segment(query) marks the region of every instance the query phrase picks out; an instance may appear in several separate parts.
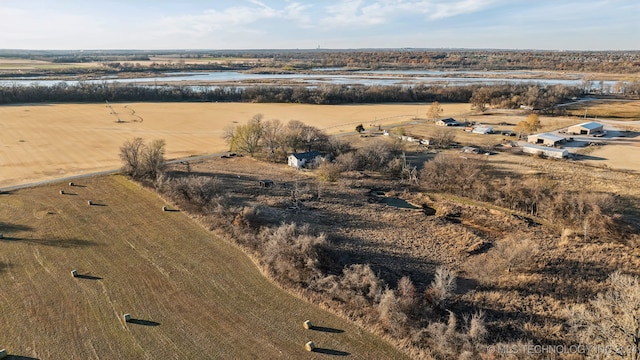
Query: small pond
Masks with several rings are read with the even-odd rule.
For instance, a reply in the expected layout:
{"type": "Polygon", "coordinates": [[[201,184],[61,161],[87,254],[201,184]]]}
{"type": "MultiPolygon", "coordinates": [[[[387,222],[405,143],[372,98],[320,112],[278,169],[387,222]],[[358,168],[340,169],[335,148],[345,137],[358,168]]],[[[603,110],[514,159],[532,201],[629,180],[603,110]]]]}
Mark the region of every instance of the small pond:
{"type": "Polygon", "coordinates": [[[388,197],[384,197],[381,201],[387,205],[405,209],[419,209],[419,207],[417,207],[400,198],[388,197]]]}

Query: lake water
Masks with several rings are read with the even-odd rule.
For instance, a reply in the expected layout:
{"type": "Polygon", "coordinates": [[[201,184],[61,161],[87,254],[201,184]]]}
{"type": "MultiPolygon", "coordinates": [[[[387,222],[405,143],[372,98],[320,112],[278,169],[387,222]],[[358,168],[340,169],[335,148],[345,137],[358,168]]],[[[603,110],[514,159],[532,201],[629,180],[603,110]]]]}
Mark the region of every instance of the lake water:
{"type": "MultiPolygon", "coordinates": [[[[526,71],[445,71],[423,70],[403,70],[355,71],[349,74],[323,74],[320,69],[315,69],[319,72],[311,72],[307,74],[256,74],[233,71],[191,72],[170,72],[158,77],[118,79],[111,77],[105,77],[101,79],[80,81],[72,80],[48,80],[44,78],[30,78],[24,77],[0,80],[0,86],[30,86],[36,84],[42,86],[54,86],[62,83],[67,85],[102,83],[153,83],[159,86],[172,85],[178,86],[187,81],[202,81],[212,83],[203,87],[219,87],[213,83],[219,82],[223,83],[249,81],[286,80],[291,82],[309,86],[319,86],[323,84],[340,85],[386,86],[393,85],[409,86],[422,85],[441,85],[458,86],[476,84],[529,83],[543,85],[554,85],[579,86],[583,85],[583,79],[576,75],[573,79],[540,78],[530,79],[526,75],[548,75],[544,72],[526,71]],[[492,77],[482,77],[483,75],[492,77]]],[[[604,86],[610,88],[614,87],[615,81],[602,81],[604,86]]],[[[600,87],[600,80],[592,80],[592,88],[596,89],[600,87]]],[[[323,71],[333,71],[337,69],[330,68],[323,71]]],[[[252,86],[243,82],[242,86],[252,86]]]]}

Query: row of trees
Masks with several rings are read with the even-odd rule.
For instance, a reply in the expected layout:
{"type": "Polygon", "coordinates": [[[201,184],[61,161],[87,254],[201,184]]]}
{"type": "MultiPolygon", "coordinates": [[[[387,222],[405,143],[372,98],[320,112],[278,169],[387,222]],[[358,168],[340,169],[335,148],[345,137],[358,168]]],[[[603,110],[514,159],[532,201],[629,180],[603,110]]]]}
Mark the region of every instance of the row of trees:
{"type": "Polygon", "coordinates": [[[542,86],[527,84],[500,84],[502,85],[485,86],[475,89],[469,101],[475,109],[484,112],[490,107],[505,108],[518,108],[522,106],[532,109],[540,110],[550,114],[557,113],[562,110],[554,106],[568,100],[582,95],[584,90],[577,87],[569,87],[560,85],[546,86],[542,86]]]}
{"type": "Polygon", "coordinates": [[[76,85],[68,85],[62,82],[51,86],[34,85],[30,86],[0,86],[0,104],[50,102],[102,102],[106,100],[113,101],[193,101],[270,102],[318,104],[374,103],[391,102],[470,102],[479,110],[484,111],[490,106],[506,108],[516,108],[522,105],[553,111],[553,106],[583,93],[578,87],[566,87],[558,85],[548,87],[529,84],[506,84],[486,86],[473,85],[465,86],[428,86],[420,85],[408,87],[400,86],[367,86],[323,85],[316,88],[272,86],[228,87],[168,86],[140,86],[132,84],[114,83],[93,83],[81,82],[76,85]]]}

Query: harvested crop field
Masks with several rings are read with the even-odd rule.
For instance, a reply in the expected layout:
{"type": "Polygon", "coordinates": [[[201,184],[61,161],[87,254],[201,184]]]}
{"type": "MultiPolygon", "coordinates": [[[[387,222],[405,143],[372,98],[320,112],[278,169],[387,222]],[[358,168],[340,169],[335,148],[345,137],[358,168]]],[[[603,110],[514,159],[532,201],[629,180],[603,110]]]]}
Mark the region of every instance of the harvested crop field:
{"type": "Polygon", "coordinates": [[[403,358],[390,345],[355,326],[290,295],[272,285],[243,253],[236,248],[216,238],[181,212],[160,210],[164,203],[157,196],[120,176],[87,178],[72,187],[67,184],[57,184],[15,191],[0,195],[0,230],[3,234],[0,244],[0,277],[3,287],[0,297],[0,322],[3,326],[0,336],[0,345],[12,355],[45,359],[86,359],[109,358],[131,359],[206,358],[329,358],[336,355],[348,355],[354,358],[403,358]],[[304,330],[301,323],[307,319],[332,331],[304,330]],[[321,351],[310,354],[304,350],[304,344],[311,339],[321,351]],[[133,320],[126,324],[121,317],[128,312],[133,320]],[[69,272],[75,268],[80,277],[73,278],[69,272]],[[89,199],[96,205],[86,205],[89,199]]]}
{"type": "MultiPolygon", "coordinates": [[[[130,104],[112,104],[110,108],[103,104],[49,104],[6,106],[0,106],[0,187],[27,183],[113,169],[120,167],[118,151],[124,141],[136,137],[147,139],[164,139],[167,143],[167,158],[175,158],[220,152],[229,149],[223,139],[224,129],[247,121],[257,114],[263,114],[265,119],[299,120],[325,130],[329,133],[352,132],[357,124],[372,125],[384,125],[408,121],[415,116],[424,117],[430,104],[392,105],[347,105],[343,106],[283,104],[215,103],[134,103],[130,104]]],[[[469,110],[469,104],[443,104],[444,116],[452,116],[469,110]]]]}

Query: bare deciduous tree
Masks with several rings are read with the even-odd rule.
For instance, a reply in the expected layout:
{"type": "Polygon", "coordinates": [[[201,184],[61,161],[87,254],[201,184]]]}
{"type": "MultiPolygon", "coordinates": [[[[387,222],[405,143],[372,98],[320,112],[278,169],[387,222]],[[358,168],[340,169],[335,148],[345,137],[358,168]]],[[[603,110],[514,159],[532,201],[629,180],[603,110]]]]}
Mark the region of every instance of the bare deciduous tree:
{"type": "Polygon", "coordinates": [[[164,169],[165,165],[165,158],[164,158],[166,142],[162,139],[153,140],[153,141],[143,149],[142,155],[143,167],[145,176],[151,179],[155,179],[164,169]]]}
{"type": "Polygon", "coordinates": [[[440,128],[435,130],[431,139],[431,145],[438,147],[447,147],[451,145],[455,140],[455,134],[452,130],[444,128],[440,128]]]}
{"type": "Polygon", "coordinates": [[[130,176],[135,177],[139,176],[141,161],[141,154],[144,147],[144,142],[142,138],[134,138],[134,139],[125,141],[125,143],[121,146],[120,151],[120,157],[123,162],[123,166],[122,171],[126,174],[130,176]]]}
{"type": "Polygon", "coordinates": [[[142,138],[135,138],[125,142],[120,149],[120,157],[123,162],[123,172],[128,175],[134,178],[143,178],[156,179],[159,174],[164,170],[165,164],[165,160],[164,156],[166,143],[161,139],[152,141],[149,145],[145,145],[142,138]]]}
{"type": "Polygon", "coordinates": [[[438,266],[435,271],[434,278],[429,288],[426,292],[427,301],[432,305],[444,308],[449,298],[455,290],[456,286],[456,273],[443,266],[438,266]]]}
{"type": "Polygon", "coordinates": [[[606,292],[601,293],[587,304],[575,305],[568,309],[566,314],[572,331],[582,343],[605,346],[611,351],[609,353],[589,354],[587,355],[604,355],[609,358],[632,359],[636,360],[640,359],[640,354],[638,350],[640,346],[640,279],[636,276],[626,275],[615,271],[608,279],[609,288],[606,292]]]}
{"type": "Polygon", "coordinates": [[[283,145],[284,133],[284,127],[278,118],[273,120],[269,120],[262,123],[262,140],[265,147],[267,151],[267,158],[272,161],[276,161],[278,157],[278,152],[282,149],[283,145]]]}
{"type": "Polygon", "coordinates": [[[433,122],[437,121],[444,110],[438,101],[434,101],[430,106],[428,111],[427,114],[427,118],[433,122]]]}

